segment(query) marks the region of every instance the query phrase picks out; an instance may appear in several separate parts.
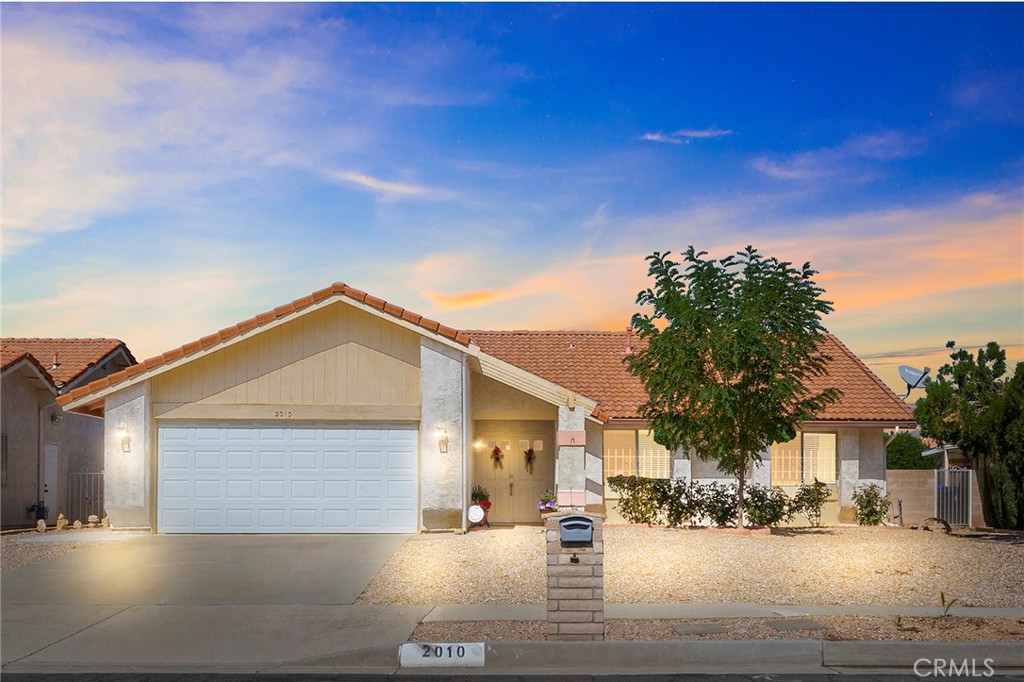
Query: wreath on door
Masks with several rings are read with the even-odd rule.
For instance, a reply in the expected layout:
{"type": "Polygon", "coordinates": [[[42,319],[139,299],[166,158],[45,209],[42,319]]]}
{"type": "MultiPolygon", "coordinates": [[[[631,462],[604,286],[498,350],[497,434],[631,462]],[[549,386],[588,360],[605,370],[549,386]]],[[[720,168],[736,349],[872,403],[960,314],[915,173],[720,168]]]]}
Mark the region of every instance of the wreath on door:
{"type": "Polygon", "coordinates": [[[532,447],[524,451],[524,461],[526,469],[531,475],[533,474],[534,464],[536,457],[534,449],[532,447]]]}
{"type": "Polygon", "coordinates": [[[504,465],[502,465],[503,454],[499,446],[495,446],[491,453],[491,456],[493,463],[494,468],[500,468],[504,465]]]}

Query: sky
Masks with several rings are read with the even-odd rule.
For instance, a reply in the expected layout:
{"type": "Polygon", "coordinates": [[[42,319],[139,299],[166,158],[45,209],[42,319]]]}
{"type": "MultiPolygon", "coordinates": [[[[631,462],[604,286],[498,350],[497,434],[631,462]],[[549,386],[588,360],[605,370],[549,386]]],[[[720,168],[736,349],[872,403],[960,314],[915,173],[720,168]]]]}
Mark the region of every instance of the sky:
{"type": "Polygon", "coordinates": [[[897,390],[897,364],[938,367],[948,358],[947,339],[969,348],[998,340],[1013,361],[1024,357],[1024,5],[1020,4],[469,4],[185,4],[4,4],[2,8],[2,335],[120,338],[142,360],[340,281],[447,324],[466,329],[624,329],[636,310],[635,295],[648,285],[645,255],[695,246],[719,258],[750,244],[769,256],[813,266],[835,309],[824,324],[897,390]]]}

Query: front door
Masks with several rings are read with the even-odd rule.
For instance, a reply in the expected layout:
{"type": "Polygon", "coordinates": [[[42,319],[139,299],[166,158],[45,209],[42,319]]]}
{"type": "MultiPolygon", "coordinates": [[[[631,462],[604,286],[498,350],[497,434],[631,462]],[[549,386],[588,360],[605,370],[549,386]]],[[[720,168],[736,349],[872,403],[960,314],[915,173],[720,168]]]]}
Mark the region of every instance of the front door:
{"type": "Polygon", "coordinates": [[[476,448],[474,467],[476,483],[488,489],[492,505],[488,513],[488,520],[492,523],[535,523],[541,521],[537,507],[541,494],[554,488],[555,453],[551,441],[542,434],[524,432],[503,434],[479,434],[480,447],[476,448]],[[533,449],[533,462],[528,464],[526,452],[533,449]],[[496,446],[500,451],[499,457],[493,456],[496,446]]]}

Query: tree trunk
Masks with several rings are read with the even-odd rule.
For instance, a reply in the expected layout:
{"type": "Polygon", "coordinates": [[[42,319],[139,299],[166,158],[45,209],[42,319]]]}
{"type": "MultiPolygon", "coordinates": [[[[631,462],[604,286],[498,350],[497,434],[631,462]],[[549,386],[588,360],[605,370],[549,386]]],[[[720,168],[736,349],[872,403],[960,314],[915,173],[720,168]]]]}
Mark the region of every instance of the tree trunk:
{"type": "Polygon", "coordinates": [[[737,523],[737,528],[742,528],[744,525],[745,507],[744,500],[744,496],[746,465],[740,469],[738,476],[737,507],[738,516],[737,523]]]}

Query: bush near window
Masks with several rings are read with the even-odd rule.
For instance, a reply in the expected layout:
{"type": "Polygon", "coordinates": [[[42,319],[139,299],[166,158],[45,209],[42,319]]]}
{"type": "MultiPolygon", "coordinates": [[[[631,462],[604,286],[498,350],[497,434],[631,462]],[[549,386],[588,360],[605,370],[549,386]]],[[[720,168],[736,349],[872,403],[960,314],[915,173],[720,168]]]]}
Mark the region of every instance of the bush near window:
{"type": "MultiPolygon", "coordinates": [[[[619,496],[618,511],[630,523],[653,525],[664,521],[670,527],[698,524],[706,519],[721,527],[735,524],[738,517],[738,494],[736,485],[718,483],[702,484],[677,480],[644,478],[635,476],[615,476],[608,479],[608,485],[619,496]]],[[[817,481],[814,485],[803,485],[795,498],[789,498],[780,487],[750,486],[746,519],[751,526],[771,526],[791,520],[796,513],[806,514],[812,525],[820,525],[821,509],[829,496],[828,486],[817,481]]]]}
{"type": "Polygon", "coordinates": [[[873,483],[869,485],[857,487],[853,495],[853,500],[855,504],[857,520],[860,525],[881,525],[887,516],[889,506],[888,494],[883,494],[881,487],[873,483]]]}
{"type": "Polygon", "coordinates": [[[791,500],[780,487],[766,487],[754,484],[747,488],[746,510],[749,523],[754,526],[774,526],[784,521],[789,521],[793,515],[791,508],[791,500]]]}
{"type": "Polygon", "coordinates": [[[619,512],[629,523],[653,525],[658,522],[663,504],[664,493],[659,491],[655,484],[666,479],[651,479],[634,476],[626,476],[620,475],[607,478],[607,483],[612,490],[620,496],[618,507],[619,512]]]}
{"type": "Polygon", "coordinates": [[[807,517],[812,527],[820,527],[823,507],[828,500],[830,495],[829,486],[815,478],[814,484],[802,484],[790,502],[790,515],[801,514],[807,517]]]}

